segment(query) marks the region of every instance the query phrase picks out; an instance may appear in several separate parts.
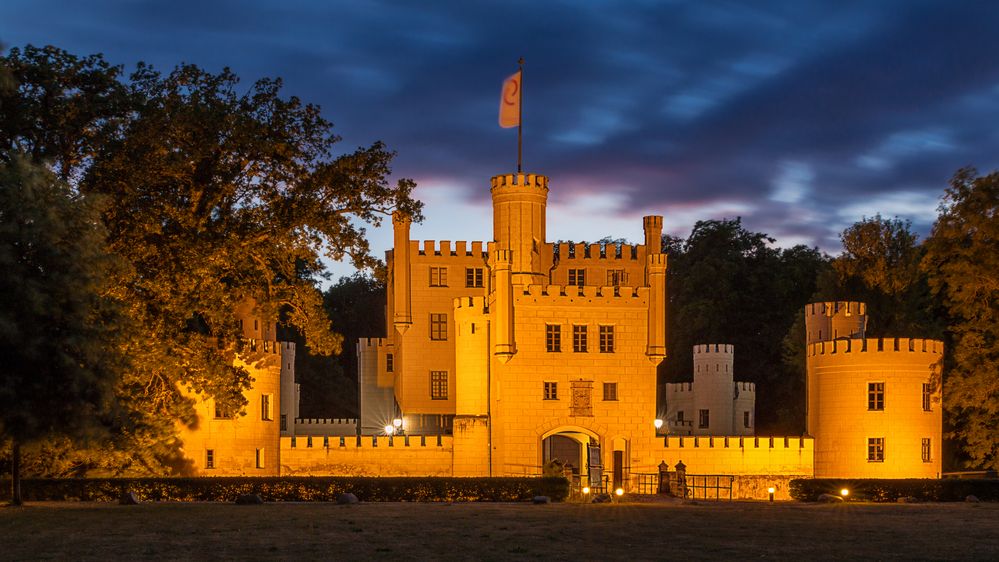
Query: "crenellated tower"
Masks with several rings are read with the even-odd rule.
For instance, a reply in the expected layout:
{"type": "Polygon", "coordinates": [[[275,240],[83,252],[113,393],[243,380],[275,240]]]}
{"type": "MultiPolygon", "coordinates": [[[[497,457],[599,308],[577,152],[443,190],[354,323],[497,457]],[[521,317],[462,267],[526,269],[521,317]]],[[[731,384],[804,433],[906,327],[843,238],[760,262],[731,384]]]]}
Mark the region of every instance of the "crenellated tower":
{"type": "Polygon", "coordinates": [[[512,252],[511,276],[514,285],[547,284],[548,267],[543,263],[543,248],[546,242],[546,210],[548,191],[548,178],[542,175],[518,173],[494,176],[491,180],[491,191],[494,211],[493,236],[497,250],[507,250],[512,252]]]}

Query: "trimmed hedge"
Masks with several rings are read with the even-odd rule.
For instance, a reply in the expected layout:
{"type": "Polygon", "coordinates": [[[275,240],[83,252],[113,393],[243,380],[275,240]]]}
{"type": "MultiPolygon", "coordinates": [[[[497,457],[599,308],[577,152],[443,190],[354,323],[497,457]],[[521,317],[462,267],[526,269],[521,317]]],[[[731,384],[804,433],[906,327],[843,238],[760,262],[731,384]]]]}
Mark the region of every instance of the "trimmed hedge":
{"type": "MultiPolygon", "coordinates": [[[[561,477],[519,478],[515,477],[477,478],[431,477],[199,477],[195,478],[118,478],[96,479],[22,479],[22,494],[25,501],[82,501],[115,502],[126,492],[134,493],[140,501],[212,501],[231,502],[242,494],[258,493],[265,501],[335,501],[340,494],[348,492],[355,494],[360,501],[375,502],[407,501],[420,502],[525,501],[539,495],[549,496],[553,501],[562,501],[568,496],[569,482],[561,477]]],[[[0,500],[10,500],[10,479],[0,481],[0,500]]]]}
{"type": "Polygon", "coordinates": [[[830,494],[839,495],[841,489],[845,488],[850,491],[849,499],[876,502],[895,502],[902,497],[911,496],[918,500],[931,502],[962,501],[969,495],[974,495],[982,501],[999,501],[999,479],[795,479],[790,482],[789,492],[792,498],[801,501],[817,501],[820,494],[830,494]]]}

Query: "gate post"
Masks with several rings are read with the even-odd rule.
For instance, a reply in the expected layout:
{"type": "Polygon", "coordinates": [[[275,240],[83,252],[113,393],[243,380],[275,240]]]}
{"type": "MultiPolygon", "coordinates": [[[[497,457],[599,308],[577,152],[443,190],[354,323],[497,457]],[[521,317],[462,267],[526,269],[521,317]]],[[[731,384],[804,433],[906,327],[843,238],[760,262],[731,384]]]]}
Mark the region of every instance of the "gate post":
{"type": "Polygon", "coordinates": [[[679,460],[675,467],[677,474],[677,487],[681,498],[687,498],[686,467],[680,459],[679,460]]]}
{"type": "Polygon", "coordinates": [[[659,478],[658,493],[662,494],[669,493],[669,487],[668,476],[669,466],[665,462],[665,460],[662,460],[658,467],[659,473],[659,478]]]}

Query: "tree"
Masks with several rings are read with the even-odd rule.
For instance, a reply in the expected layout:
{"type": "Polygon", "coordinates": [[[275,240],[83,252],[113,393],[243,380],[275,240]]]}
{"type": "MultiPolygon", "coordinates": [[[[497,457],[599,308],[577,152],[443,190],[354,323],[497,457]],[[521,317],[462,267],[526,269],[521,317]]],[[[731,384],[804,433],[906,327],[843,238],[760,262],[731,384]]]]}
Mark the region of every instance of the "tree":
{"type": "Polygon", "coordinates": [[[932,291],[941,298],[950,320],[944,404],[951,416],[952,436],[960,440],[972,464],[985,468],[999,469],[999,171],[979,178],[975,169],[967,168],[957,172],[945,192],[939,215],[925,244],[926,252],[922,265],[932,291]]]}
{"type": "Polygon", "coordinates": [[[115,264],[105,247],[105,234],[95,199],[79,196],[43,168],[30,164],[25,157],[8,156],[0,167],[0,271],[0,295],[0,355],[3,365],[0,381],[0,441],[10,442],[12,450],[12,502],[20,504],[20,466],[22,446],[55,436],[87,437],[100,428],[100,422],[112,409],[112,396],[124,359],[115,353],[115,342],[124,330],[119,308],[108,287],[115,264]]]}
{"type": "Polygon", "coordinates": [[[784,250],[770,246],[774,240],[765,234],[746,230],[738,219],[697,222],[688,238],[664,237],[663,248],[669,255],[668,282],[669,312],[667,316],[668,356],[663,372],[666,381],[689,380],[693,370],[692,346],[706,343],[730,343],[735,345],[735,372],[738,379],[757,383],[757,430],[789,433],[800,432],[804,425],[804,368],[798,371],[784,362],[783,341],[815,289],[816,274],[825,265],[825,259],[817,250],[799,246],[784,250]]]}
{"type": "Polygon", "coordinates": [[[188,64],[164,75],[141,63],[127,82],[98,56],[81,59],[57,49],[28,50],[22,55],[14,49],[4,62],[17,68],[19,124],[52,122],[61,135],[40,134],[29,126],[6,127],[0,138],[29,148],[40,158],[55,157],[58,170],[68,170],[82,194],[106,196],[110,202],[101,218],[109,233],[109,248],[129,265],[115,276],[115,285],[136,328],[122,345],[134,363],[117,390],[123,407],[113,422],[123,440],[115,445],[123,465],[157,473],[176,446],[174,421],[193,422],[193,411],[181,388],[210,395],[219,403],[237,410],[243,405],[242,391],[251,383],[247,371],[233,367],[239,335],[234,309],[249,298],[257,303],[259,313],[301,333],[308,348],[319,354],[339,353],[343,338],[334,332],[316,283],[324,274],[323,258],[350,258],[358,268],[374,266],[362,224],[376,224],[398,209],[420,220],[421,204],[410,197],[415,184],[406,178],[390,183],[392,154],[381,142],[346,153],[337,151],[339,140],[318,107],[281,95],[281,80],[263,79],[240,91],[238,78],[227,69],[215,75],[188,64]],[[71,85],[82,67],[121,105],[104,104],[104,95],[80,97],[71,85]],[[38,90],[50,91],[63,109],[53,112],[31,101],[38,90]],[[90,116],[69,121],[66,114],[90,116]]]}

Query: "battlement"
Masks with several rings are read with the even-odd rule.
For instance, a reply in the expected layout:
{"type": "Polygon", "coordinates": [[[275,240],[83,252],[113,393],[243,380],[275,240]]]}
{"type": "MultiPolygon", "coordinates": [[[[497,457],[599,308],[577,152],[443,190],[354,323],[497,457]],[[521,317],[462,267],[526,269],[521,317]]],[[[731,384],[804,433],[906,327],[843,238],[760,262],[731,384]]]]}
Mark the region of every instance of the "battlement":
{"type": "Polygon", "coordinates": [[[821,316],[832,317],[841,314],[848,316],[856,315],[861,316],[866,315],[866,305],[864,302],[850,301],[829,301],[806,304],[805,309],[806,320],[810,316],[821,316]]]}
{"type": "Polygon", "coordinates": [[[856,353],[864,354],[893,353],[916,353],[932,355],[942,355],[944,351],[943,341],[918,338],[866,338],[864,339],[843,339],[817,342],[807,345],[807,357],[827,355],[856,353]]]}
{"type": "Polygon", "coordinates": [[[294,351],[295,347],[295,342],[284,342],[273,340],[262,340],[251,338],[240,339],[237,345],[240,352],[248,352],[257,353],[261,352],[267,354],[280,354],[283,350],[294,351]]]}
{"type": "Polygon", "coordinates": [[[517,174],[504,174],[495,176],[491,178],[491,190],[513,187],[526,187],[544,190],[548,190],[548,180],[547,176],[535,174],[526,174],[521,173],[517,174]]]}
{"type": "Polygon", "coordinates": [[[557,243],[557,249],[559,260],[576,260],[580,261],[587,260],[637,260],[639,255],[639,249],[642,245],[630,245],[624,244],[620,246],[609,244],[602,245],[597,243],[591,244],[577,243],[579,244],[557,243]]]}
{"type": "Polygon", "coordinates": [[[420,241],[416,240],[409,240],[411,254],[422,256],[457,257],[479,257],[486,258],[488,255],[486,250],[487,246],[487,242],[477,241],[468,242],[466,241],[453,241],[443,240],[439,241],[429,240],[420,241]]]}
{"type": "Polygon", "coordinates": [[[551,304],[555,305],[568,303],[580,298],[591,299],[599,299],[608,305],[617,305],[642,304],[647,301],[649,289],[645,287],[599,286],[588,285],[584,286],[540,285],[527,285],[522,292],[518,292],[515,296],[518,301],[528,297],[540,303],[551,304]]]}
{"type": "Polygon", "coordinates": [[[456,310],[461,309],[463,310],[488,312],[487,297],[463,296],[453,299],[453,305],[456,310]]]}
{"type": "Polygon", "coordinates": [[[734,355],[734,345],[728,344],[702,344],[693,346],[693,351],[694,355],[701,354],[713,353],[734,355]]]}
{"type": "Polygon", "coordinates": [[[755,393],[756,389],[755,383],[743,381],[735,381],[734,384],[734,389],[739,392],[755,393]]]}
{"type": "Polygon", "coordinates": [[[383,347],[390,344],[388,338],[379,338],[367,337],[365,338],[359,338],[357,343],[358,349],[365,348],[376,348],[383,347]]]}
{"type": "Polygon", "coordinates": [[[513,251],[508,249],[499,249],[494,251],[493,257],[494,259],[494,263],[505,263],[509,264],[513,262],[513,251]]]}
{"type": "Polygon", "coordinates": [[[315,425],[356,426],[358,420],[355,418],[295,418],[295,425],[315,425]]]}
{"type": "Polygon", "coordinates": [[[707,448],[738,449],[803,450],[810,451],[814,449],[814,439],[810,437],[790,436],[771,436],[767,437],[755,436],[663,436],[662,441],[663,448],[707,448]]]}
{"type": "Polygon", "coordinates": [[[649,216],[643,216],[643,225],[645,229],[652,228],[661,230],[663,226],[663,217],[660,215],[653,215],[649,216]]]}
{"type": "Polygon", "coordinates": [[[648,255],[648,265],[651,267],[661,267],[665,268],[667,265],[668,257],[666,254],[658,253],[653,253],[648,255]]]}
{"type": "Polygon", "coordinates": [[[316,448],[358,450],[369,450],[385,448],[448,448],[452,446],[453,437],[444,435],[394,436],[377,435],[369,436],[351,435],[347,436],[335,435],[312,435],[308,436],[281,436],[280,441],[281,450],[316,448]]]}

